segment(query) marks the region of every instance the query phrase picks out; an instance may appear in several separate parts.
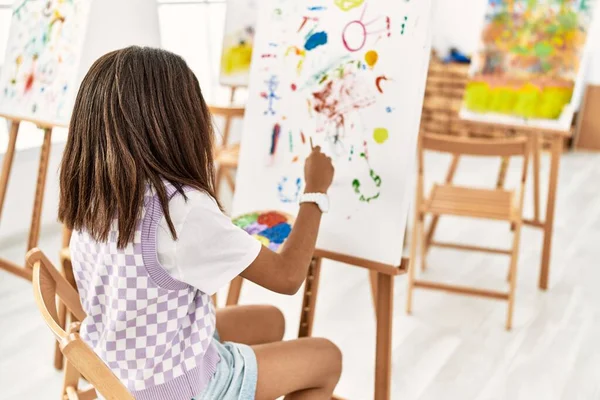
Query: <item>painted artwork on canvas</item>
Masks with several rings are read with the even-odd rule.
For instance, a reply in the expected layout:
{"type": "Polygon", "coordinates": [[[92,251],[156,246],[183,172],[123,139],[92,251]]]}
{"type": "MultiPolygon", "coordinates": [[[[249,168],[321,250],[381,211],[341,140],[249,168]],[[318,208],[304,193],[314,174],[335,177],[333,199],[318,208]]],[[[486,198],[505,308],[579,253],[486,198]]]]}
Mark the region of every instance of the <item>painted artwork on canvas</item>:
{"type": "Polygon", "coordinates": [[[258,0],[227,0],[227,8],[221,61],[220,82],[222,85],[233,86],[248,86],[250,71],[253,50],[256,25],[258,16],[258,0]]]}
{"type": "Polygon", "coordinates": [[[464,105],[466,111],[473,113],[511,116],[526,119],[557,120],[566,112],[572,112],[566,106],[570,103],[578,80],[581,76],[582,66],[595,0],[488,0],[480,46],[474,57],[470,81],[467,86],[464,105]]]}
{"type": "Polygon", "coordinates": [[[0,113],[12,116],[59,125],[68,124],[76,90],[77,69],[91,0],[21,0],[14,4],[6,56],[0,79],[0,113]]]}
{"type": "Polygon", "coordinates": [[[336,176],[330,192],[332,209],[323,222],[318,248],[394,265],[400,263],[408,206],[412,195],[410,186],[430,48],[430,1],[346,0],[268,0],[261,12],[257,32],[234,204],[234,213],[238,215],[266,208],[295,214],[304,185],[303,164],[309,152],[311,140],[335,160],[336,176]]]}

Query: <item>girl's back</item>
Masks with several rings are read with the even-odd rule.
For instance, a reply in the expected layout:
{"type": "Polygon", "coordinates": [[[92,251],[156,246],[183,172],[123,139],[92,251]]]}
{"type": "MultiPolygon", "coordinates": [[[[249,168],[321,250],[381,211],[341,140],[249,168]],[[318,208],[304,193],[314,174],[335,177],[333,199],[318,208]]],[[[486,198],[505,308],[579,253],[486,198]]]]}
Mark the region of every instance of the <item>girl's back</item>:
{"type": "Polygon", "coordinates": [[[246,306],[215,311],[210,296],[238,275],[276,292],[294,294],[304,281],[314,248],[324,203],[333,175],[332,161],[315,148],[306,162],[306,197],[286,245],[278,255],[232,224],[222,212],[214,192],[213,131],[211,117],[196,78],[181,57],[162,50],[132,47],[106,54],[93,65],[83,81],[76,100],[61,168],[59,218],[72,231],[71,254],[76,281],[87,317],[82,323],[81,336],[139,400],[233,399],[273,399],[287,394],[298,399],[329,399],[341,372],[341,354],[333,344],[321,338],[282,342],[284,322],[282,314],[271,306],[246,306]]]}

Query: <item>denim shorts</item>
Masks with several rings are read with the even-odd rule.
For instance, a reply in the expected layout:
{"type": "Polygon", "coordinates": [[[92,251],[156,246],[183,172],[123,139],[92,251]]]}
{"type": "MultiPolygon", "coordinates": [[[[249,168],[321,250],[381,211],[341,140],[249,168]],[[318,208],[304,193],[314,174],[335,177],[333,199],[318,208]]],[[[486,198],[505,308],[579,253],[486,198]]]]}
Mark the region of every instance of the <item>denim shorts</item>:
{"type": "Polygon", "coordinates": [[[222,343],[218,340],[218,335],[215,334],[214,343],[220,355],[221,359],[217,366],[215,374],[201,394],[195,398],[198,400],[255,400],[258,371],[257,362],[255,354],[251,347],[241,344],[228,342],[222,343]]]}

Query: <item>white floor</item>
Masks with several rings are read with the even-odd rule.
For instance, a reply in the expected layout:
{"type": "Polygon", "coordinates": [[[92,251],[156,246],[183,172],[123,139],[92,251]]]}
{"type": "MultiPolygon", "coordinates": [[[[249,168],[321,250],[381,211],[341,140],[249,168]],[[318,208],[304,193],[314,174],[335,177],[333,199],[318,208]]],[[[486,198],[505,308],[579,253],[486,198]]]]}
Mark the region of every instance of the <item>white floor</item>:
{"type": "MultiPolygon", "coordinates": [[[[510,333],[504,330],[506,303],[426,291],[416,291],[414,316],[405,315],[406,277],[396,278],[393,368],[393,398],[407,400],[510,400],[593,400],[600,399],[600,217],[600,155],[574,153],[563,157],[556,217],[550,291],[541,293],[537,287],[542,237],[540,231],[525,227],[521,244],[514,328],[510,333]]],[[[342,348],[344,355],[344,373],[337,391],[339,395],[353,400],[372,398],[375,326],[366,270],[326,262],[324,268],[316,316],[315,335],[329,337],[342,348]]],[[[62,375],[52,368],[53,339],[37,314],[28,283],[0,271],[0,399],[58,399],[62,375]]],[[[434,249],[430,254],[427,278],[504,289],[507,261],[504,257],[434,249]]],[[[506,225],[448,218],[440,223],[439,238],[482,244],[509,244],[510,232],[506,225]]],[[[278,305],[285,313],[288,323],[287,336],[292,339],[297,332],[301,294],[291,298],[272,294],[252,284],[245,284],[241,303],[269,303],[278,305]]],[[[470,158],[460,165],[458,182],[488,184],[493,178],[497,164],[483,164],[470,158]]],[[[56,230],[44,233],[41,246],[48,254],[57,256],[61,234],[56,230]]],[[[431,155],[426,159],[435,179],[442,176],[447,159],[431,155]]],[[[2,248],[0,255],[19,261],[25,249],[15,245],[2,248]]],[[[511,164],[509,184],[515,182],[517,161],[511,164]]],[[[547,174],[547,159],[542,170],[547,174]]]]}

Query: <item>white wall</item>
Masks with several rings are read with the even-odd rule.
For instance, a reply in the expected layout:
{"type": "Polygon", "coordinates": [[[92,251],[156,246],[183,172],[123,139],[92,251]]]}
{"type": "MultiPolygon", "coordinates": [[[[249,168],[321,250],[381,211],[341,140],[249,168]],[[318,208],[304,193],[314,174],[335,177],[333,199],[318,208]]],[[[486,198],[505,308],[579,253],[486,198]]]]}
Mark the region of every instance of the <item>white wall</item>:
{"type": "Polygon", "coordinates": [[[587,74],[589,83],[600,85],[600,6],[596,11],[595,19],[593,25],[590,38],[591,37],[595,39],[591,42],[591,54],[592,59],[589,65],[588,74],[587,74]]]}
{"type": "Polygon", "coordinates": [[[434,29],[433,36],[433,46],[438,52],[440,56],[445,56],[451,47],[455,47],[464,53],[469,54],[473,53],[478,44],[480,27],[483,25],[483,21],[487,0],[434,0],[434,6],[433,25],[434,29]]]}

